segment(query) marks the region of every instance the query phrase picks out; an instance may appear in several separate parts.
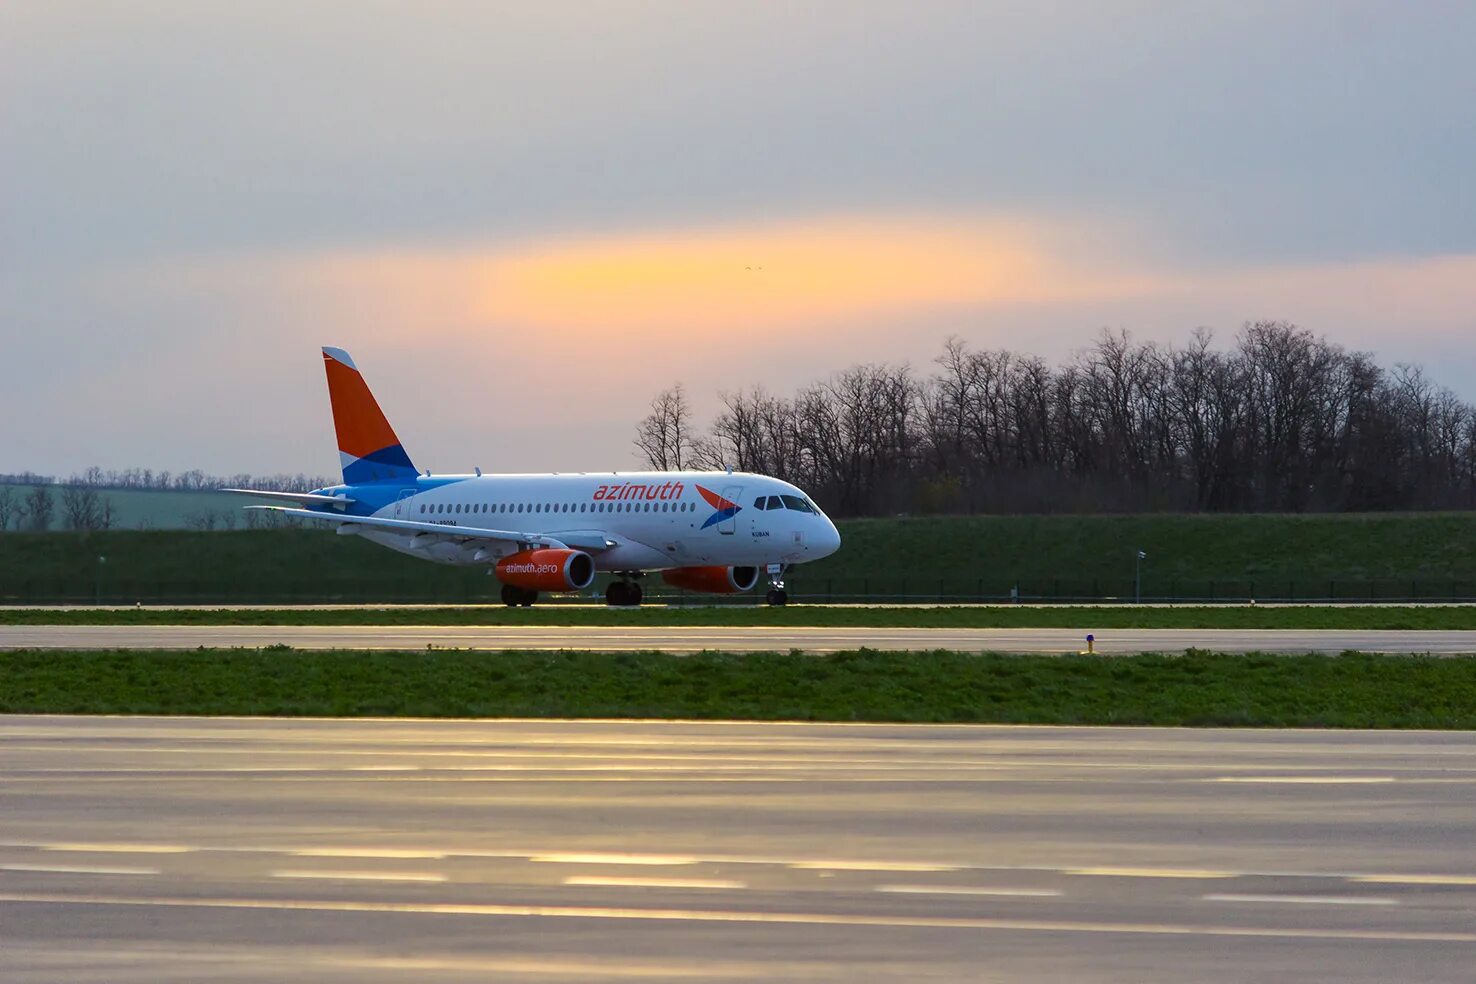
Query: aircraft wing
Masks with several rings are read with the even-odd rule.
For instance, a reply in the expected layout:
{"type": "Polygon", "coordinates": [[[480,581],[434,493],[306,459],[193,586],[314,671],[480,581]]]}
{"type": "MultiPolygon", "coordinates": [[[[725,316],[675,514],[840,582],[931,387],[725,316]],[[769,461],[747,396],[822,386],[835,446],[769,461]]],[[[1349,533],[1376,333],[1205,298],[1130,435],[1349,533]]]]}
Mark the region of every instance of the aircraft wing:
{"type": "Polygon", "coordinates": [[[265,498],[289,501],[307,505],[319,504],[342,505],[353,503],[354,499],[344,496],[334,496],[310,493],[284,492],[230,488],[223,488],[219,492],[245,494],[265,498]]]}
{"type": "Polygon", "coordinates": [[[461,542],[480,540],[507,542],[541,547],[562,548],[576,546],[580,549],[603,549],[611,544],[600,535],[601,545],[585,544],[591,538],[586,534],[571,534],[570,539],[577,541],[571,544],[560,537],[517,531],[487,529],[462,526],[451,526],[407,520],[348,515],[341,513],[275,506],[246,506],[247,509],[277,512],[281,514],[339,524],[341,532],[350,532],[354,526],[438,537],[461,542]]]}

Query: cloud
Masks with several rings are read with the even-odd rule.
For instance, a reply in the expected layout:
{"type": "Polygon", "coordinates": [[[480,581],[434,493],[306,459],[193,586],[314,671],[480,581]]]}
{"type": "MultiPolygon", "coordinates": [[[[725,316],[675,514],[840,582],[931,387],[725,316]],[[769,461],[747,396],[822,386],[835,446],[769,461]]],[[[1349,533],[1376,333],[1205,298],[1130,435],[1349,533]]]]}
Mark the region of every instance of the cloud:
{"type": "MultiPolygon", "coordinates": [[[[1476,328],[1476,254],[1319,264],[1192,268],[1144,255],[1132,244],[1153,239],[1111,222],[853,214],[781,222],[652,229],[477,247],[351,250],[183,259],[115,271],[68,295],[73,322],[109,323],[115,344],[93,358],[58,333],[33,337],[30,364],[69,363],[80,420],[49,418],[32,449],[64,450],[74,461],[26,463],[59,470],[91,464],[313,469],[330,441],[315,346],[335,343],[353,351],[404,437],[431,468],[553,469],[629,466],[630,431],[652,393],[676,381],[685,382],[701,414],[711,414],[719,392],[757,384],[783,392],[860,361],[908,361],[925,374],[946,336],[1063,360],[1104,327],[1126,327],[1141,337],[1174,343],[1198,326],[1214,327],[1225,341],[1246,319],[1289,319],[1349,347],[1372,349],[1384,363],[1413,360],[1469,398],[1476,365],[1467,342],[1476,328]],[[160,434],[176,452],[159,461],[160,434]]],[[[38,398],[30,379],[17,377],[16,401],[38,398]]]]}
{"type": "Polygon", "coordinates": [[[107,278],[108,292],[224,292],[231,297],[258,292],[310,302],[331,298],[366,323],[403,331],[411,321],[418,336],[461,333],[476,327],[595,335],[611,330],[670,336],[721,330],[763,331],[883,320],[942,311],[1084,302],[1151,295],[1170,285],[1112,256],[1104,258],[1082,247],[1102,235],[1100,228],[1049,221],[1001,218],[951,219],[922,216],[838,215],[782,222],[643,230],[584,237],[551,237],[484,249],[360,250],[169,262],[107,278]]]}

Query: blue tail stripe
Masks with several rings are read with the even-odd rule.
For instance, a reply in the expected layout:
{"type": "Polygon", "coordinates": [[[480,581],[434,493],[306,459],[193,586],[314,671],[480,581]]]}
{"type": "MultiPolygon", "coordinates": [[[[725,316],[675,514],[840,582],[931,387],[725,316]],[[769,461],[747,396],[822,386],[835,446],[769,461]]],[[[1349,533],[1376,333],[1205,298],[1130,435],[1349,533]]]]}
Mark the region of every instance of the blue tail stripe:
{"type": "Polygon", "coordinates": [[[356,459],[343,467],[344,482],[351,485],[381,480],[402,480],[415,477],[418,473],[401,445],[396,444],[378,450],[366,456],[356,459]]]}

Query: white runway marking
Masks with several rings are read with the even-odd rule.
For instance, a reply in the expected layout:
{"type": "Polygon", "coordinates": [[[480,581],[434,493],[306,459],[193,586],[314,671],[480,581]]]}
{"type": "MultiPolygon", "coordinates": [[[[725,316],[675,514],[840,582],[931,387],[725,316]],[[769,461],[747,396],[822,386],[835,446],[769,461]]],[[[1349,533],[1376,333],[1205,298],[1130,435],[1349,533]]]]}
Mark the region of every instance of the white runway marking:
{"type": "Polygon", "coordinates": [[[1221,870],[1199,869],[1177,869],[1134,867],[1084,867],[1061,870],[1066,875],[1087,876],[1177,879],[1220,879],[1237,877],[1239,873],[1221,870]]]}
{"type": "Polygon", "coordinates": [[[1394,906],[1400,904],[1398,899],[1361,897],[1277,895],[1226,894],[1202,895],[1204,901],[1248,903],[1277,903],[1311,905],[1345,905],[1394,906]]]}
{"type": "Polygon", "coordinates": [[[442,852],[411,849],[334,847],[292,849],[282,852],[302,857],[376,858],[381,859],[423,859],[440,860],[447,856],[442,852]]]}
{"type": "Polygon", "coordinates": [[[991,887],[905,885],[882,885],[875,888],[875,892],[897,894],[980,896],[1020,897],[1060,897],[1063,893],[1057,890],[991,887]]]}
{"type": "Polygon", "coordinates": [[[1217,777],[1203,781],[1223,783],[1272,784],[1319,784],[1324,785],[1347,784],[1384,784],[1398,781],[1396,777],[1388,776],[1240,776],[1236,777],[1217,777]]]}
{"type": "Polygon", "coordinates": [[[0,865],[0,871],[49,873],[152,876],[160,874],[160,870],[153,868],[127,867],[78,866],[14,864],[0,865]]]}
{"type": "Polygon", "coordinates": [[[295,870],[272,870],[269,875],[274,878],[291,879],[306,879],[368,881],[413,882],[438,883],[448,881],[445,875],[434,873],[409,872],[334,871],[295,870]]]}
{"type": "Polygon", "coordinates": [[[836,860],[790,861],[786,866],[798,870],[892,871],[907,872],[948,872],[960,870],[957,866],[938,864],[905,862],[836,860]]]}
{"type": "Polygon", "coordinates": [[[196,852],[273,855],[303,857],[403,860],[442,860],[450,858],[479,858],[547,864],[670,867],[710,864],[782,866],[797,870],[877,872],[949,872],[968,871],[1033,872],[1092,877],[1187,879],[1229,879],[1243,877],[1319,879],[1390,885],[1476,886],[1476,874],[1347,872],[1302,870],[1254,870],[1186,869],[1116,866],[1057,867],[1036,865],[987,865],[933,861],[837,859],[806,859],[736,855],[667,855],[612,852],[506,851],[459,850],[454,847],[436,848],[355,847],[330,845],[302,846],[220,846],[136,843],[0,841],[0,848],[43,851],[118,854],[182,854],[196,852]]]}
{"type": "Polygon", "coordinates": [[[611,853],[553,853],[549,854],[527,856],[527,860],[536,863],[653,866],[680,866],[698,864],[700,859],[694,857],[611,853]]]}
{"type": "Polygon", "coordinates": [[[1028,932],[1346,940],[1476,944],[1476,932],[1198,925],[1066,920],[779,912],[530,905],[249,899],[117,897],[110,898],[88,895],[34,893],[0,893],[0,902],[40,904],[431,915],[477,917],[593,919],[668,922],[699,922],[998,930],[1028,932]]]}
{"type": "Polygon", "coordinates": [[[1391,875],[1372,875],[1350,876],[1349,880],[1362,883],[1378,884],[1435,885],[1458,886],[1476,886],[1476,876],[1468,875],[1417,874],[1391,875]]]}
{"type": "Polygon", "coordinates": [[[733,880],[624,877],[618,876],[572,876],[562,880],[565,886],[613,887],[648,887],[671,888],[713,889],[742,889],[747,887],[744,882],[733,880]]]}
{"type": "Polygon", "coordinates": [[[195,852],[197,848],[181,845],[130,843],[95,843],[64,842],[33,845],[42,850],[58,852],[103,853],[181,854],[195,852]]]}

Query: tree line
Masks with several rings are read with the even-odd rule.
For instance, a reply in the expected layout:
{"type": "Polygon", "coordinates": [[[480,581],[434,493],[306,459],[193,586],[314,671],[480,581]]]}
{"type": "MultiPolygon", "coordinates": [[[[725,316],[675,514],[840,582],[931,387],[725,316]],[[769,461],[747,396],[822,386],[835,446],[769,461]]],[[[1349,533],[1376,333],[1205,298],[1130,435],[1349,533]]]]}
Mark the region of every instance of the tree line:
{"type": "Polygon", "coordinates": [[[112,502],[99,494],[96,489],[74,485],[63,486],[58,497],[48,484],[35,484],[24,490],[11,487],[0,487],[0,533],[12,529],[33,532],[44,532],[51,529],[54,521],[59,518],[63,528],[76,531],[106,530],[113,527],[116,515],[112,502]]]}
{"type": "Polygon", "coordinates": [[[1369,353],[1348,350],[1291,323],[1246,323],[1227,348],[1216,348],[1212,332],[1200,330],[1183,347],[1136,341],[1125,331],[1107,331],[1062,365],[1005,349],[981,351],[954,337],[924,375],[905,365],[870,364],[848,367],[785,398],[757,387],[721,394],[721,408],[705,432],[698,428],[681,385],[660,393],[637,428],[636,447],[652,469],[731,468],[783,477],[813,493],[829,511],[846,516],[910,513],[1201,511],[1333,511],[1460,509],[1476,507],[1476,409],[1411,365],[1379,366],[1369,353]]]}
{"type": "MultiPolygon", "coordinates": [[[[302,491],[336,484],[333,480],[300,474],[214,476],[199,470],[177,473],[138,468],[106,471],[94,466],[59,483],[52,477],[29,472],[0,475],[0,533],[8,531],[44,532],[57,528],[72,531],[94,531],[112,529],[118,521],[114,502],[103,493],[109,490],[182,491],[204,492],[229,487],[284,491],[302,491]]],[[[235,529],[238,522],[250,529],[297,525],[292,519],[273,513],[247,512],[239,516],[233,507],[192,511],[182,518],[186,528],[197,530],[235,529]]]]}
{"type": "MultiPolygon", "coordinates": [[[[197,469],[176,473],[167,470],[155,471],[147,468],[105,469],[94,466],[65,480],[62,484],[102,489],[129,489],[163,491],[210,491],[222,488],[251,488],[269,491],[300,491],[338,484],[338,480],[318,476],[284,473],[261,475],[242,473],[227,475],[213,475],[197,469]]],[[[0,484],[32,485],[53,483],[52,478],[40,483],[34,475],[28,480],[7,481],[7,476],[0,476],[0,484]]]]}

